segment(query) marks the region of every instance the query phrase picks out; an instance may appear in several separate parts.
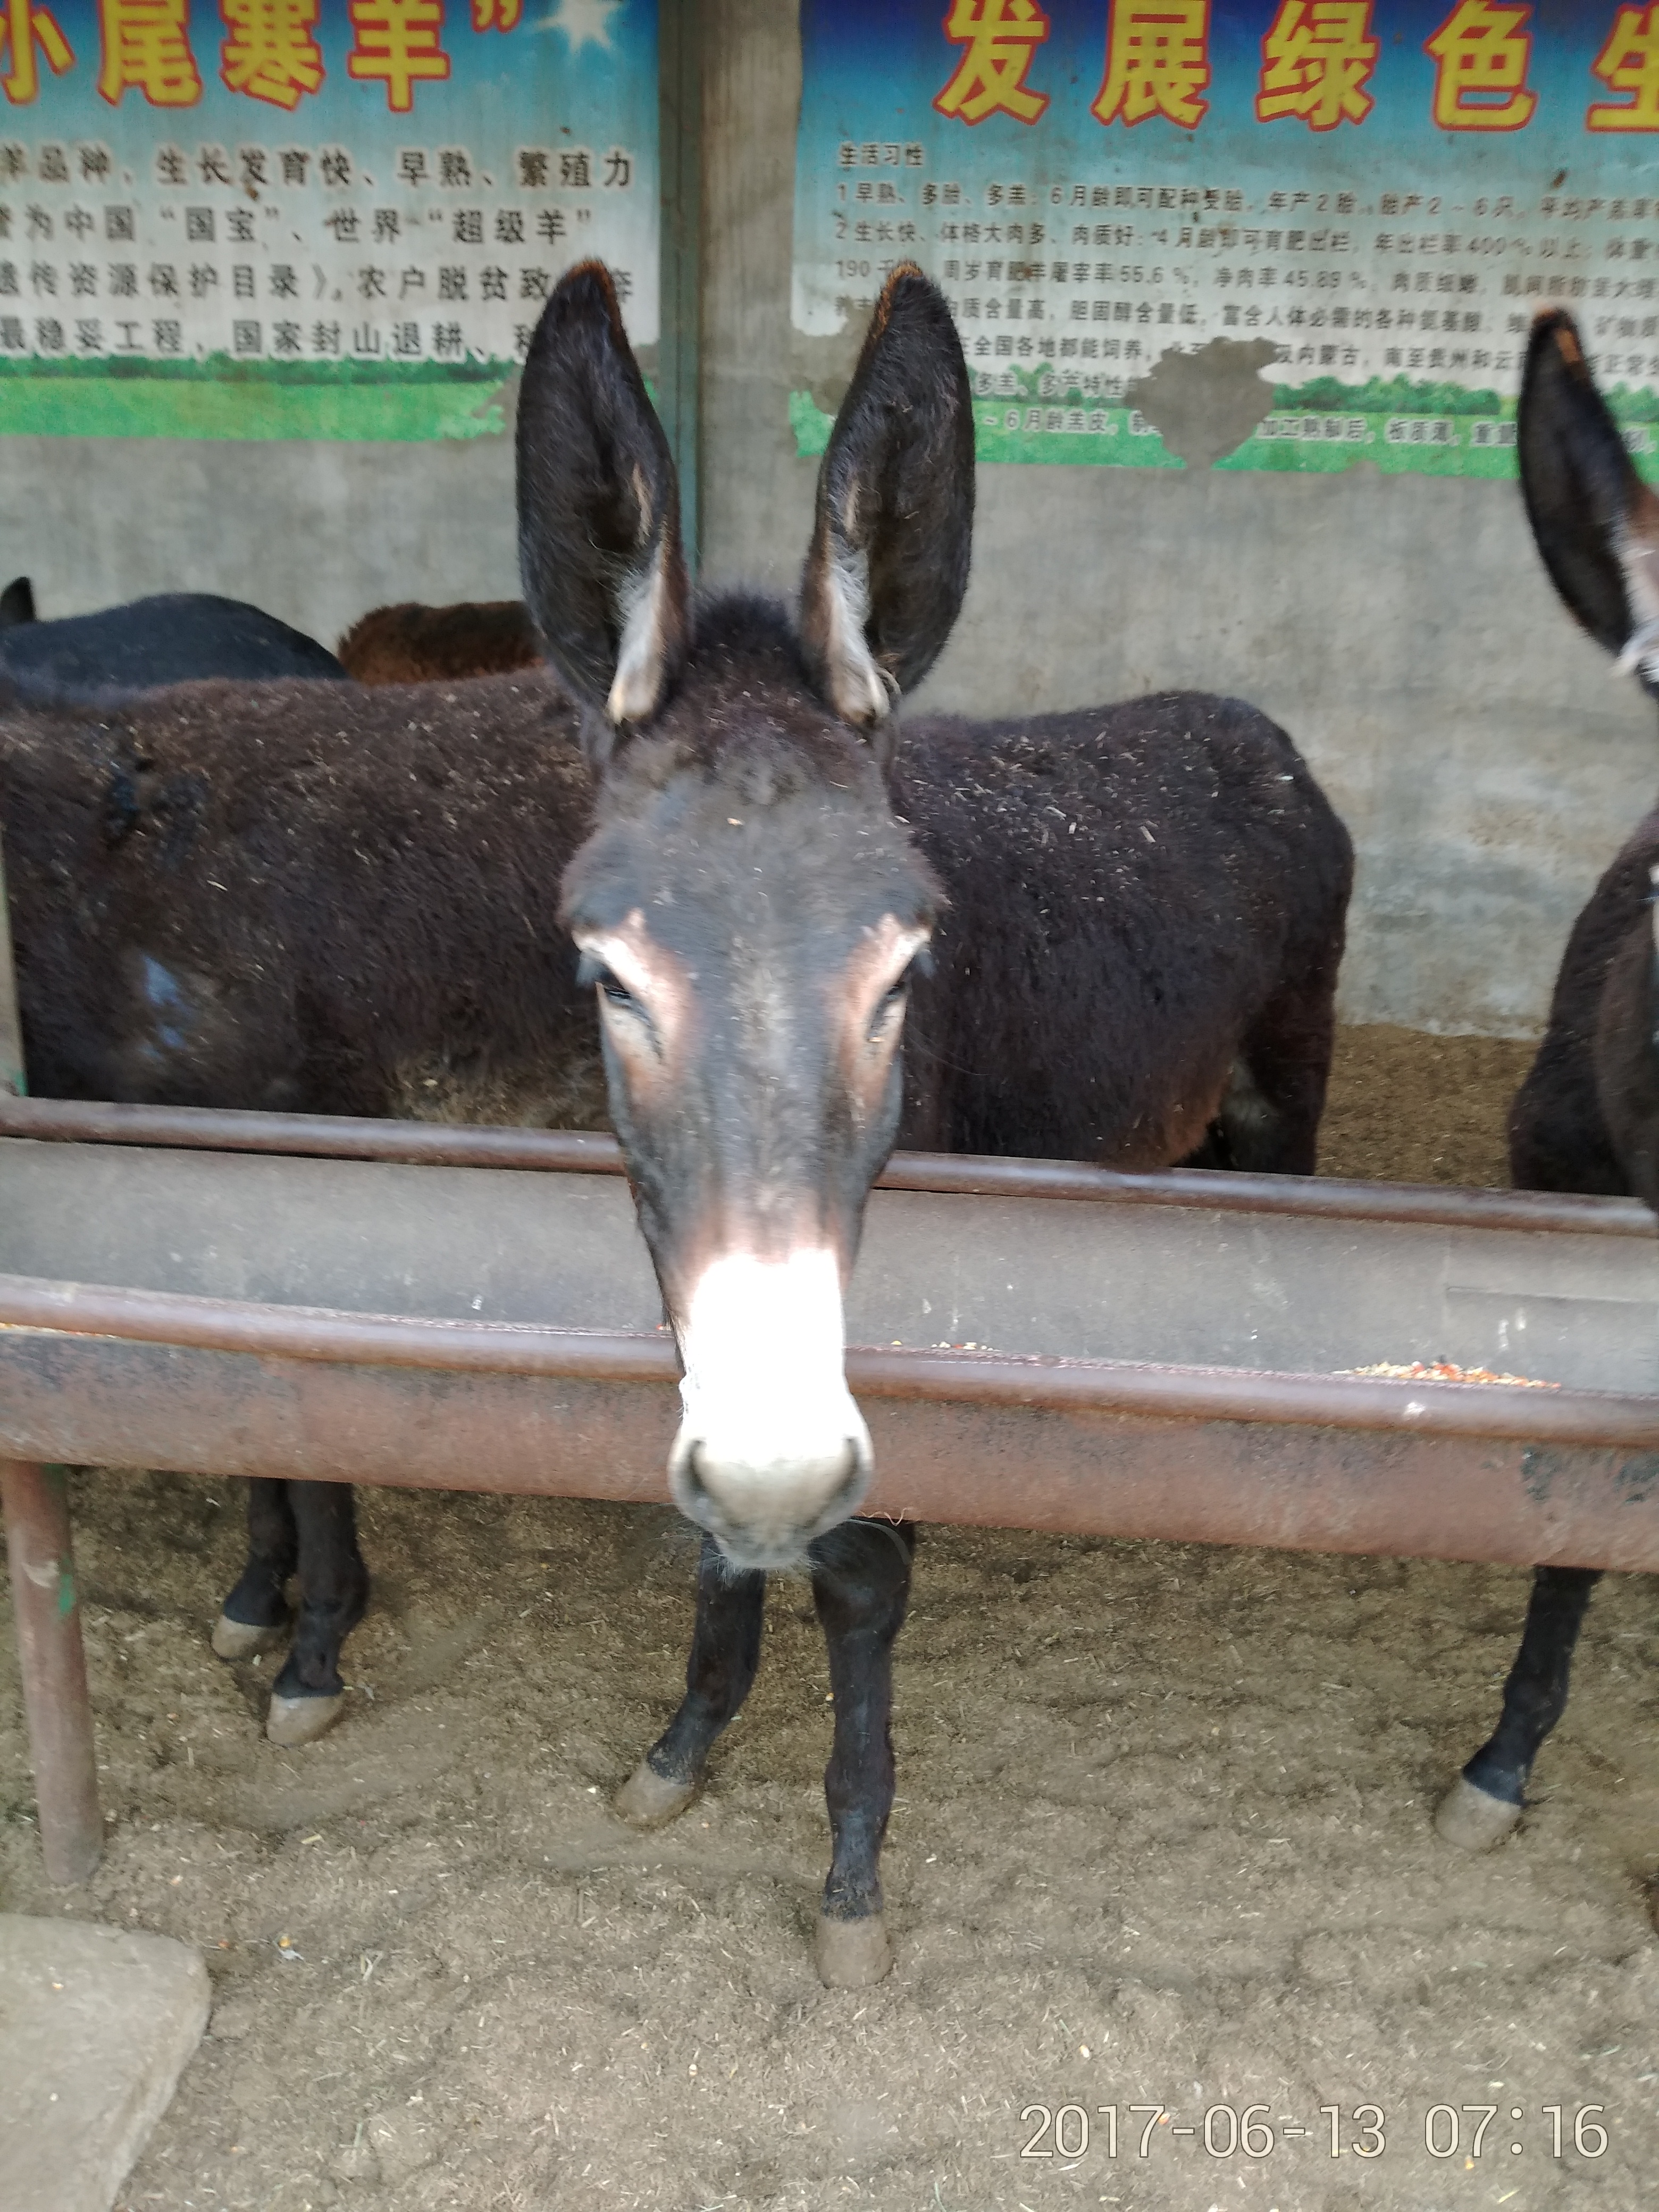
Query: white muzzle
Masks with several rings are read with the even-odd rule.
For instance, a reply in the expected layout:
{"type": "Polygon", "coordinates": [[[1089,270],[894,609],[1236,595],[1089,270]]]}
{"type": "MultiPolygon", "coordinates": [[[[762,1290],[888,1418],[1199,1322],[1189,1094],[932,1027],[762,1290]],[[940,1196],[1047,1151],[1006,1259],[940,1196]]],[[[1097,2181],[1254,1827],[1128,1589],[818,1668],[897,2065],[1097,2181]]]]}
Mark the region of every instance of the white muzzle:
{"type": "Polygon", "coordinates": [[[690,1291],[680,1332],[683,1418],[670,1461],[671,1485],[679,1510],[714,1535],[735,1564],[746,1568],[779,1568],[799,1562],[808,1543],[854,1513],[870,1485],[873,1461],[867,1429],[846,1386],[841,1271],[835,1252],[818,1247],[798,1251],[780,1261],[734,1254],[713,1261],[690,1291]]]}

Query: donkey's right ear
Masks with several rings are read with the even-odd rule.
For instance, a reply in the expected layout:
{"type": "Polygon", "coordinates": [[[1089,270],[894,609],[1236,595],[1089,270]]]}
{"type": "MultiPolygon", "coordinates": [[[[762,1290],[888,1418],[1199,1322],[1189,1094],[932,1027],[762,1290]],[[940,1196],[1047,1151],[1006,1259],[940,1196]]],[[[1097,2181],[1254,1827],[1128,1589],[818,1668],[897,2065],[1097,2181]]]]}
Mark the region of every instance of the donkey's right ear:
{"type": "Polygon", "coordinates": [[[580,701],[603,712],[611,727],[648,720],[662,705],[686,657],[689,632],[689,582],[680,538],[678,485],[670,450],[626,336],[611,277],[601,263],[587,262],[573,268],[556,286],[533,337],[522,375],[517,425],[517,471],[520,568],[525,597],[555,667],[580,701]]]}
{"type": "Polygon", "coordinates": [[[961,605],[968,579],[975,495],[974,429],[968,371],[945,298],[915,264],[901,263],[886,281],[820,469],[815,528],[802,581],[799,627],[809,667],[823,697],[843,720],[870,730],[884,751],[882,727],[896,697],[919,682],[941,651],[961,605]]]}
{"type": "Polygon", "coordinates": [[[1567,313],[1551,309],[1537,317],[1528,346],[1517,416],[1517,445],[1522,488],[1536,545],[1559,595],[1587,631],[1651,688],[1659,681],[1659,501],[1637,473],[1621,433],[1590,375],[1577,327],[1567,313]]]}

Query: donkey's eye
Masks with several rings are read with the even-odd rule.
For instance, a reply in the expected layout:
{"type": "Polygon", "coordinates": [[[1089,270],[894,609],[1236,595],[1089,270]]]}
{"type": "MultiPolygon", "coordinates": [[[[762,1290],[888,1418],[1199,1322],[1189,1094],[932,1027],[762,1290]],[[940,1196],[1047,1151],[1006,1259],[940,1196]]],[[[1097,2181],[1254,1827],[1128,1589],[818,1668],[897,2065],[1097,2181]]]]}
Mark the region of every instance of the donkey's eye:
{"type": "Polygon", "coordinates": [[[871,1020],[868,1035],[872,1041],[879,1038],[896,1013],[902,1012],[907,1001],[910,985],[917,969],[914,961],[890,987],[878,1002],[871,1020]]]}
{"type": "Polygon", "coordinates": [[[578,963],[577,981],[580,988],[597,986],[607,1000],[619,1008],[634,1008],[638,1005],[633,995],[609,967],[595,955],[583,951],[578,963]]]}

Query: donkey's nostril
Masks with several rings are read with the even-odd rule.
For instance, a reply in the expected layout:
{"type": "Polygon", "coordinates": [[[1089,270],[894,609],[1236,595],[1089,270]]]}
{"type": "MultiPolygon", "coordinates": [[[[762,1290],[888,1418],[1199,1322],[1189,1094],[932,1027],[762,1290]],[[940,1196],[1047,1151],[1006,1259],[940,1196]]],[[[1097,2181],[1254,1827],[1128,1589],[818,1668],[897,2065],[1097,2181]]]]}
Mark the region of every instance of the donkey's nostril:
{"type": "Polygon", "coordinates": [[[729,1553],[749,1565],[779,1565],[798,1557],[804,1545],[855,1512],[871,1478],[868,1449],[858,1435],[823,1439],[809,1452],[771,1456],[731,1449],[719,1435],[686,1436],[684,1431],[670,1462],[671,1486],[677,1505],[695,1522],[714,1534],[729,1553]]]}
{"type": "Polygon", "coordinates": [[[838,1511],[839,1517],[845,1517],[862,1498],[866,1486],[866,1470],[855,1438],[849,1437],[846,1443],[845,1474],[840,1486],[824,1510],[838,1511]]]}
{"type": "Polygon", "coordinates": [[[683,1461],[683,1479],[687,1504],[707,1504],[713,1502],[699,1462],[703,1446],[700,1440],[690,1443],[683,1461]]]}

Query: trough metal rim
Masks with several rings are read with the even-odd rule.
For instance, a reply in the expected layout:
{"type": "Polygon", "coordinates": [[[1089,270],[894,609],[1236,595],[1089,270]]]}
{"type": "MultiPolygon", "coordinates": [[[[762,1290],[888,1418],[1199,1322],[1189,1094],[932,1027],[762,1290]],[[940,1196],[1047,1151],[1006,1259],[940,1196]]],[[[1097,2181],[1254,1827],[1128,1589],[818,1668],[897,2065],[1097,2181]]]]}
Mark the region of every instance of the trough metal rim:
{"type": "MultiPolygon", "coordinates": [[[[1549,1193],[1389,1184],[1195,1170],[1127,1174],[1073,1162],[939,1153],[896,1152],[878,1179],[879,1188],[945,1195],[1047,1199],[1484,1229],[1654,1237],[1656,1217],[1638,1200],[1549,1193]]],[[[396,1164],[468,1167],[619,1176],[625,1172],[617,1141],[607,1133],[10,1097],[0,1092],[0,1138],[348,1159],[396,1164]]]]}
{"type": "MultiPolygon", "coordinates": [[[[1659,1447],[1659,1395],[1077,1359],[981,1351],[850,1346],[846,1355],[848,1382],[868,1398],[1023,1409],[1394,1431],[1415,1437],[1484,1437],[1539,1443],[1659,1447]]],[[[283,1360],[672,1386],[681,1372],[676,1347],[666,1334],[589,1331],[217,1299],[188,1294],[0,1273],[0,1331],[151,1344],[283,1360]]]]}

